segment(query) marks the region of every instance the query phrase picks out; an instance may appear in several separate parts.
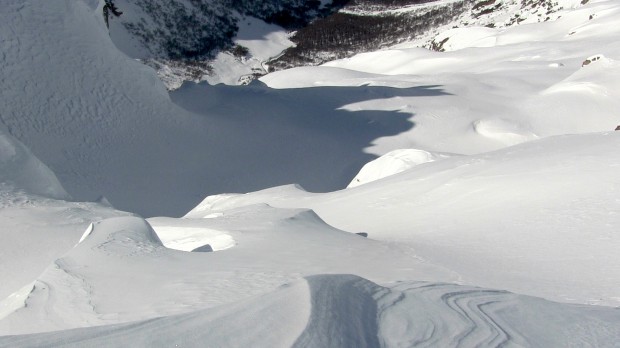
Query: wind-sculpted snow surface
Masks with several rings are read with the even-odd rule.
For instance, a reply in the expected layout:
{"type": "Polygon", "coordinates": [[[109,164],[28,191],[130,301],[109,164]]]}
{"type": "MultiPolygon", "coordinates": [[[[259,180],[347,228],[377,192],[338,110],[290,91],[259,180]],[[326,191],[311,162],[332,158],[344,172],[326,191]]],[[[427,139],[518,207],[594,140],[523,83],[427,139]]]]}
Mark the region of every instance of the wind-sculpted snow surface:
{"type": "Polygon", "coordinates": [[[617,306],[620,302],[618,287],[620,283],[620,264],[616,250],[620,247],[620,237],[617,232],[620,215],[620,170],[620,132],[552,137],[476,156],[460,156],[418,165],[406,171],[350,189],[324,194],[311,194],[290,185],[248,194],[210,197],[186,216],[191,217],[205,216],[251,204],[264,203],[279,207],[312,209],[329,224],[350,232],[367,232],[370,238],[401,243],[413,247],[417,255],[433,264],[443,266],[458,273],[461,281],[474,285],[496,288],[562,301],[617,306]]]}
{"type": "Polygon", "coordinates": [[[143,347],[162,347],[179,346],[188,347],[219,346],[365,347],[431,347],[516,346],[539,347],[583,346],[614,347],[620,338],[620,313],[618,309],[561,304],[502,291],[439,283],[403,282],[383,287],[363,278],[351,275],[315,275],[282,287],[272,292],[234,304],[178,315],[119,325],[88,328],[21,336],[0,337],[0,345],[72,347],[116,347],[128,344],[143,347]]]}
{"type": "MultiPolygon", "coordinates": [[[[410,248],[375,241],[335,229],[326,224],[311,211],[303,210],[275,209],[265,205],[256,205],[227,211],[222,216],[208,219],[184,219],[175,225],[222,232],[234,238],[236,246],[215,252],[193,252],[179,251],[165,248],[149,223],[138,217],[122,217],[104,220],[88,229],[90,233],[72,250],[49,266],[37,279],[31,292],[24,299],[24,306],[0,321],[0,335],[30,333],[127,322],[177,314],[234,302],[271,291],[279,286],[308,275],[327,273],[352,273],[377,281],[385,282],[394,279],[457,279],[450,271],[429,265],[417,258],[410,248]]],[[[171,222],[166,219],[152,219],[154,226],[170,226],[171,222]]]]}
{"type": "Polygon", "coordinates": [[[23,305],[20,294],[4,299],[15,292],[29,291],[32,287],[32,281],[43,271],[46,266],[71,248],[76,242],[81,232],[90,221],[115,216],[128,214],[94,203],[66,202],[69,196],[50,169],[32,154],[30,150],[16,139],[5,132],[0,125],[0,309],[0,318],[17,306],[23,305]]]}
{"type": "Polygon", "coordinates": [[[154,346],[158,345],[285,346],[615,346],[620,340],[619,303],[620,133],[611,131],[620,123],[619,6],[616,1],[593,1],[563,13],[557,21],[483,32],[493,36],[492,44],[464,40],[458,50],[442,53],[406,48],[370,53],[316,68],[300,68],[272,74],[245,88],[188,84],[169,95],[150,70],[119,53],[109,37],[95,1],[6,0],[0,12],[1,53],[0,106],[0,141],[0,346],[154,346]],[[113,204],[147,214],[180,214],[208,193],[215,193],[181,219],[134,217],[103,204],[62,201],[64,191],[35,155],[51,168],[73,198],[93,199],[103,193],[113,204]],[[416,149],[403,165],[379,160],[366,184],[325,194],[306,191],[343,189],[363,164],[395,149],[416,149]],[[302,184],[264,188],[293,182],[302,184]]]}
{"type": "Polygon", "coordinates": [[[384,291],[378,300],[380,331],[383,346],[392,347],[496,347],[503,346],[548,347],[585,346],[614,347],[620,337],[620,310],[613,308],[561,304],[532,297],[518,295],[504,291],[448,284],[416,282],[404,282],[389,287],[389,291],[384,291]]]}

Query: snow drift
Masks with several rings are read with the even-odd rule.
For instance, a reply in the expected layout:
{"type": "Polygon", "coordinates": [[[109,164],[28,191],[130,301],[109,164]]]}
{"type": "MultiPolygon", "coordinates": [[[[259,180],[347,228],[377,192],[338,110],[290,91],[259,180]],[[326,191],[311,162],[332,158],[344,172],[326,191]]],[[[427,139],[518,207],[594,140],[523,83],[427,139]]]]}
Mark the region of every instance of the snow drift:
{"type": "Polygon", "coordinates": [[[121,325],[96,327],[32,335],[0,337],[0,344],[26,346],[47,345],[69,347],[115,347],[130,342],[137,346],[160,347],[177,346],[200,347],[207,343],[216,346],[242,346],[251,345],[268,346],[323,347],[329,346],[350,347],[444,346],[442,347],[515,345],[526,346],[563,346],[575,344],[611,347],[620,339],[620,313],[615,309],[561,304],[501,291],[438,283],[406,282],[384,287],[359,277],[350,275],[316,275],[280,288],[268,294],[230,305],[178,315],[121,325]]]}

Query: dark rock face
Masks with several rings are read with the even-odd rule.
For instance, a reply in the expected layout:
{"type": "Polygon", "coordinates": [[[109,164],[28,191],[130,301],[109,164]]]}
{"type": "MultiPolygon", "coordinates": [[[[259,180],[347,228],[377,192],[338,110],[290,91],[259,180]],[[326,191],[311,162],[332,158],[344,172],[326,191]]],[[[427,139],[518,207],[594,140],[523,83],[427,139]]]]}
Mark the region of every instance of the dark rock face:
{"type": "Polygon", "coordinates": [[[123,23],[125,28],[141,42],[149,51],[154,59],[193,60],[207,60],[213,58],[218,52],[233,48],[233,39],[238,31],[238,14],[258,18],[291,30],[301,28],[316,18],[325,16],[341,6],[346,1],[336,1],[331,5],[322,8],[319,0],[267,0],[263,1],[243,0],[190,0],[186,3],[180,1],[158,0],[125,0],[143,11],[139,19],[123,23]]]}

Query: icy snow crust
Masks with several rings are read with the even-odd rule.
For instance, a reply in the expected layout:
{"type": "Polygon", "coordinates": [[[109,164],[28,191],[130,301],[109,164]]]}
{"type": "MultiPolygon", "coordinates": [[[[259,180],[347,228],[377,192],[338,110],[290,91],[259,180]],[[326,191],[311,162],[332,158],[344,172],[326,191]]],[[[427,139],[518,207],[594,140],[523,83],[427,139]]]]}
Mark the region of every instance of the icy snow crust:
{"type": "Polygon", "coordinates": [[[406,49],[368,53],[320,67],[295,69],[272,74],[246,88],[189,83],[169,96],[152,71],[122,55],[110,41],[100,17],[101,1],[6,1],[0,14],[3,78],[0,85],[0,346],[293,346],[588,346],[615,347],[620,340],[620,263],[620,199],[620,133],[611,131],[619,124],[620,5],[613,1],[595,1],[562,13],[558,21],[485,31],[495,44],[477,44],[478,28],[465,41],[466,28],[450,39],[455,50],[443,53],[406,49]],[[184,213],[207,193],[214,193],[180,219],[165,217],[141,218],[115,209],[105,202],[147,215],[184,213]],[[363,165],[376,158],[359,173],[360,186],[324,193],[304,191],[344,188],[363,165]],[[78,200],[105,195],[98,203],[70,202],[67,191],[78,200]],[[294,182],[302,183],[242,194],[220,192],[244,192],[294,182]]]}

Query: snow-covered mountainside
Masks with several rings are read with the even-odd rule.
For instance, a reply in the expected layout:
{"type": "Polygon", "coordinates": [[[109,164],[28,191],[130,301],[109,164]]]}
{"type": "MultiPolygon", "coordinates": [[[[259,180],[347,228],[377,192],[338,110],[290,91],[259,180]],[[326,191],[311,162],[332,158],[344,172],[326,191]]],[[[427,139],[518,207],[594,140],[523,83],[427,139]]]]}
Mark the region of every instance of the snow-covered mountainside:
{"type": "Polygon", "coordinates": [[[108,15],[110,34],[114,42],[122,51],[156,69],[169,88],[177,88],[184,80],[195,81],[208,80],[212,83],[240,84],[249,81],[256,75],[266,74],[263,64],[294,44],[287,39],[287,31],[307,25],[313,19],[328,15],[342,6],[342,1],[272,0],[267,1],[211,0],[114,0],[114,4],[123,14],[119,16],[108,15]]]}
{"type": "Polygon", "coordinates": [[[127,214],[97,203],[66,202],[70,198],[54,174],[21,143],[0,128],[0,232],[2,239],[0,246],[0,318],[4,318],[7,314],[23,305],[23,301],[8,296],[19,289],[26,286],[22,291],[28,292],[32,287],[32,282],[48,264],[54,261],[74,245],[83,231],[84,225],[96,220],[127,214]]]}
{"type": "MultiPolygon", "coordinates": [[[[127,55],[135,42],[121,20],[130,20],[143,2],[116,1],[124,15],[110,19],[110,33],[102,17],[103,0],[6,0],[0,12],[0,237],[0,347],[237,346],[353,347],[456,346],[616,347],[620,339],[620,198],[620,114],[620,4],[614,0],[560,0],[556,3],[475,2],[476,21],[468,14],[458,15],[462,28],[440,27],[437,33],[323,64],[272,72],[245,86],[188,83],[169,93],[154,71],[127,55]]],[[[269,36],[275,25],[245,16],[244,46],[267,56],[287,45],[285,36],[269,36]]],[[[359,1],[348,4],[357,11],[382,11],[359,1]]],[[[221,59],[219,69],[240,72],[221,59]]],[[[394,11],[403,11],[402,2],[393,0],[394,11]]],[[[410,6],[417,9],[435,6],[428,3],[410,6]]],[[[201,2],[187,0],[187,9],[201,2]]]]}
{"type": "MultiPolygon", "coordinates": [[[[326,191],[345,187],[360,167],[374,157],[362,150],[381,135],[394,135],[412,126],[406,114],[388,118],[391,111],[357,115],[339,109],[344,103],[364,100],[371,89],[352,87],[329,91],[307,90],[297,93],[275,90],[259,84],[243,90],[225,86],[189,85],[171,96],[178,104],[171,101],[165,89],[152,70],[122,54],[110,40],[97,4],[66,0],[62,5],[39,5],[28,2],[9,2],[0,16],[7,26],[3,33],[3,63],[5,67],[0,87],[3,102],[0,106],[0,119],[13,135],[24,143],[53,170],[67,191],[77,200],[94,200],[103,195],[116,207],[145,215],[183,215],[207,195],[225,192],[242,192],[295,182],[311,190],[326,191]],[[315,118],[316,110],[299,108],[300,97],[303,103],[316,104],[323,114],[315,118]],[[385,125],[372,124],[373,119],[384,116],[385,125]],[[55,44],[42,55],[38,50],[51,42],[55,44]],[[36,22],[23,18],[37,18],[36,22]]],[[[399,94],[399,89],[386,87],[382,93],[399,94]]],[[[420,93],[442,93],[420,89],[420,93]]],[[[407,94],[419,94],[415,89],[407,94]]]]}
{"type": "Polygon", "coordinates": [[[121,17],[110,16],[110,34],[116,45],[131,57],[139,59],[156,70],[169,89],[176,89],[185,81],[208,81],[212,84],[222,83],[234,85],[245,84],[269,72],[298,66],[315,65],[369,51],[390,47],[402,43],[444,51],[445,38],[436,35],[451,28],[478,26],[503,28],[515,25],[558,19],[558,12],[570,4],[546,1],[502,0],[481,1],[465,0],[394,0],[312,1],[275,0],[261,2],[218,0],[171,1],[117,0],[117,5],[125,11],[121,17]]]}

